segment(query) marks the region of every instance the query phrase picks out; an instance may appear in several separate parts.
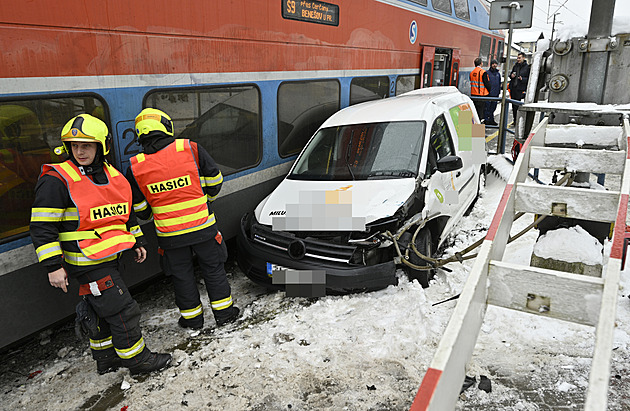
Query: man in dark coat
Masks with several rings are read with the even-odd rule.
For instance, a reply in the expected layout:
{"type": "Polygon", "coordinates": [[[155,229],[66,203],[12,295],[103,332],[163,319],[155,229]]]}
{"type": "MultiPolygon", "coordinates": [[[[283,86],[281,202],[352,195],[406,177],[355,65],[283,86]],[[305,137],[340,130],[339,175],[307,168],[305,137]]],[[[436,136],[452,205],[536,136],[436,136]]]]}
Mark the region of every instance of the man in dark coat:
{"type": "MultiPolygon", "coordinates": [[[[525,59],[525,55],[522,52],[518,54],[516,64],[514,65],[510,74],[510,98],[514,100],[523,100],[527,87],[528,79],[530,71],[530,67],[525,59]]],[[[517,104],[513,104],[513,116],[515,121],[518,109],[517,104]]]]}
{"type": "MultiPolygon", "coordinates": [[[[495,58],[491,61],[491,65],[487,73],[490,86],[489,93],[488,97],[499,97],[501,90],[501,77],[500,73],[498,69],[498,62],[495,58]]],[[[497,101],[487,101],[486,103],[484,116],[486,125],[497,125],[497,124],[494,118],[494,114],[497,105],[497,101]]]]}

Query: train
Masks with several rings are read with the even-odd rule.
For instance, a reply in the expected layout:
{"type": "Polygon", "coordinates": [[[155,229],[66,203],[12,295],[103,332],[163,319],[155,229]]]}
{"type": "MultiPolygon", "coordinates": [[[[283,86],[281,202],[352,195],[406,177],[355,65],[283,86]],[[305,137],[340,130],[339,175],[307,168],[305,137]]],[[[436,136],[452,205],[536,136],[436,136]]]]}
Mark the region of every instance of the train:
{"type": "MultiPolygon", "coordinates": [[[[188,138],[204,146],[218,163],[225,180],[219,197],[213,204],[220,230],[227,239],[236,236],[240,218],[273,190],[286,173],[306,142],[327,117],[342,108],[368,100],[385,98],[423,87],[456,86],[467,93],[474,59],[480,56],[486,65],[503,54],[504,36],[488,29],[489,6],[481,0],[352,0],[323,2],[314,0],[148,1],[109,0],[101,3],[83,0],[0,2],[0,172],[0,350],[7,349],[42,330],[68,320],[73,315],[78,298],[77,284],[72,282],[67,296],[48,284],[46,271],[38,264],[29,233],[30,210],[42,164],[63,161],[53,151],[60,143],[60,132],[65,122],[79,113],[89,113],[106,121],[111,134],[110,162],[125,173],[131,157],[141,151],[134,133],[134,118],[145,106],[161,109],[173,118],[176,138],[188,138]]],[[[155,277],[161,273],[156,247],[149,249],[149,260],[137,267],[128,254],[121,257],[121,269],[128,285],[132,288],[155,277]]],[[[153,222],[143,221],[142,228],[151,243],[156,244],[153,222]]]]}

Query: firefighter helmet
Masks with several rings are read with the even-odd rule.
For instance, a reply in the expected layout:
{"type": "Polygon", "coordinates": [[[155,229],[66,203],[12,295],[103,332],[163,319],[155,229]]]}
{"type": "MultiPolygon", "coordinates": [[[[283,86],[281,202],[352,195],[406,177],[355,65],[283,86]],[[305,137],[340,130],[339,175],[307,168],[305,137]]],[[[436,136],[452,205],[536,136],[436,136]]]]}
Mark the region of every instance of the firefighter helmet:
{"type": "MultiPolygon", "coordinates": [[[[71,148],[68,142],[93,142],[101,145],[105,156],[109,151],[107,144],[109,135],[107,125],[101,120],[89,114],[80,114],[67,122],[63,128],[61,134],[61,140],[67,153],[71,153],[71,148]]],[[[60,147],[54,150],[56,154],[61,154],[60,147]]]]}
{"type": "Polygon", "coordinates": [[[146,108],[138,114],[135,120],[135,127],[138,138],[153,131],[161,131],[170,136],[174,136],[173,129],[173,124],[171,118],[165,113],[160,110],[152,108],[146,108]]]}

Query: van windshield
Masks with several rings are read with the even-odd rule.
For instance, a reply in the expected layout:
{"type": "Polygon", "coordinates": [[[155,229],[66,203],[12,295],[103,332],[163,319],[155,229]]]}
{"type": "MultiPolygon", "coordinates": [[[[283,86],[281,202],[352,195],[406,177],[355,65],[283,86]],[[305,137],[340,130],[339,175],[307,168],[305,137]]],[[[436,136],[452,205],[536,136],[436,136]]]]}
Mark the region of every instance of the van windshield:
{"type": "Polygon", "coordinates": [[[291,173],[287,178],[297,180],[354,180],[408,178],[417,176],[426,126],[424,121],[409,121],[407,122],[391,122],[359,124],[327,128],[318,131],[297,160],[291,173]]]}

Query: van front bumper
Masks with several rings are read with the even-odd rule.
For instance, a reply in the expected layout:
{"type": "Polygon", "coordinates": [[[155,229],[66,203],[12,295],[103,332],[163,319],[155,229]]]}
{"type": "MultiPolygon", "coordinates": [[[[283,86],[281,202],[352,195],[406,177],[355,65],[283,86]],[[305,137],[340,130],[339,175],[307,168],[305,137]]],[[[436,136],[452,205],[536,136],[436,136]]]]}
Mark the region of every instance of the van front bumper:
{"type": "MultiPolygon", "coordinates": [[[[327,253],[331,259],[334,254],[335,246],[321,241],[301,239],[306,249],[305,255],[301,258],[292,258],[286,248],[278,243],[271,245],[262,240],[252,239],[249,232],[251,214],[247,214],[242,218],[237,238],[237,260],[240,268],[248,278],[257,283],[272,289],[284,289],[283,285],[272,283],[272,278],[268,271],[268,263],[288,269],[302,271],[325,271],[325,286],[327,294],[342,294],[356,292],[378,290],[397,283],[395,262],[391,261],[367,266],[363,265],[353,265],[346,262],[325,260],[311,255],[327,253]]],[[[344,260],[343,255],[352,254],[352,246],[341,246],[338,260],[344,260]]],[[[273,232],[274,236],[285,237],[280,240],[293,241],[289,233],[273,232]]]]}

